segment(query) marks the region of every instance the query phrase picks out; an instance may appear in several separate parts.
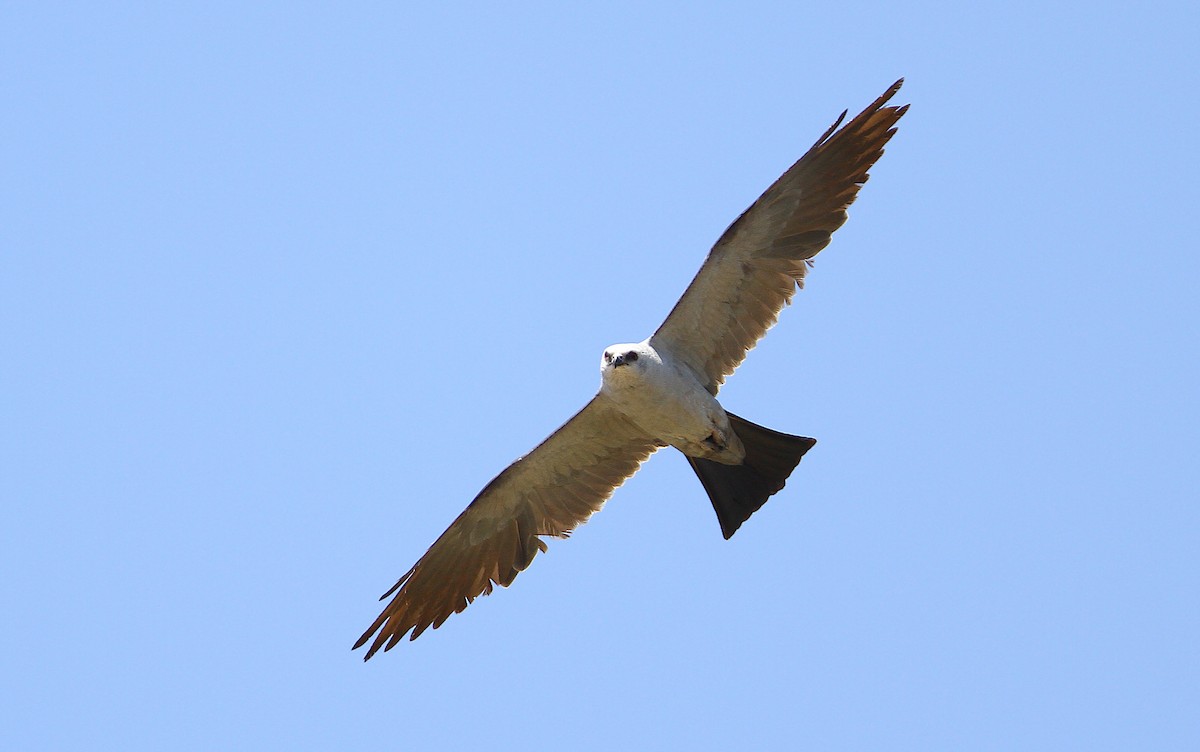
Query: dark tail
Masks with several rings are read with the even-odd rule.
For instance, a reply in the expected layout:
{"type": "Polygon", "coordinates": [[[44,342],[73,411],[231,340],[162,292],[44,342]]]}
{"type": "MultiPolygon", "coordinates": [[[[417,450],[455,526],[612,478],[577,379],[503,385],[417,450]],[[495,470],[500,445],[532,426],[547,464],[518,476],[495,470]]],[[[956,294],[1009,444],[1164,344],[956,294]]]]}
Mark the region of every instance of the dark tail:
{"type": "Polygon", "coordinates": [[[688,457],[689,462],[699,478],[709,496],[717,515],[724,537],[728,540],[750,516],[765,504],[768,498],[783,488],[789,475],[799,463],[803,455],[816,443],[815,439],[790,435],[767,429],[727,412],[735,434],[742,440],[746,454],[744,462],[740,465],[726,465],[707,459],[688,457]]]}

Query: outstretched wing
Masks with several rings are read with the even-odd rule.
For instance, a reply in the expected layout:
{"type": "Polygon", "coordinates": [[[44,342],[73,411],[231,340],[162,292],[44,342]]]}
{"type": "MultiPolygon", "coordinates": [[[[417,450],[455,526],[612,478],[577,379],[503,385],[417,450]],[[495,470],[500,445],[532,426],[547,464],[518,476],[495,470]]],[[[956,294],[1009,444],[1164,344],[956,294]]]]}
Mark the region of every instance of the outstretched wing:
{"type": "Polygon", "coordinates": [[[830,242],[831,234],[847,220],[846,208],[854,201],[873,164],[878,160],[907,106],[884,106],[903,84],[903,78],[839,131],[845,112],[808,151],[724,232],[678,303],[649,342],[656,348],[665,347],[690,365],[713,395],[777,318],[802,282],[812,258],[830,242]]]}
{"type": "Polygon", "coordinates": [[[516,461],[489,483],[408,572],[380,600],[395,595],[377,619],[354,645],[355,650],[375,637],[364,659],[396,645],[409,631],[413,640],[431,626],[436,629],[451,615],[462,611],[478,596],[490,594],[495,583],[507,587],[546,545],[538,536],[566,537],[576,526],[586,521],[629,476],[662,444],[640,431],[600,394],[527,456],[516,461]]]}

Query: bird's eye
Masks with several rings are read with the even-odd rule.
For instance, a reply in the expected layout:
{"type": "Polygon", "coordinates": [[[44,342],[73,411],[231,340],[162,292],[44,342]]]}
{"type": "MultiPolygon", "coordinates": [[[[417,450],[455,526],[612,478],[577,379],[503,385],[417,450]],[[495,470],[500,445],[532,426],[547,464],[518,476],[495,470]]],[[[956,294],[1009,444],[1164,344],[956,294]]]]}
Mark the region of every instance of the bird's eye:
{"type": "Polygon", "coordinates": [[[632,362],[638,360],[638,355],[636,351],[631,351],[626,353],[625,357],[626,361],[632,362]]]}
{"type": "Polygon", "coordinates": [[[603,357],[606,363],[611,363],[612,361],[612,354],[608,352],[605,352],[603,357]]]}

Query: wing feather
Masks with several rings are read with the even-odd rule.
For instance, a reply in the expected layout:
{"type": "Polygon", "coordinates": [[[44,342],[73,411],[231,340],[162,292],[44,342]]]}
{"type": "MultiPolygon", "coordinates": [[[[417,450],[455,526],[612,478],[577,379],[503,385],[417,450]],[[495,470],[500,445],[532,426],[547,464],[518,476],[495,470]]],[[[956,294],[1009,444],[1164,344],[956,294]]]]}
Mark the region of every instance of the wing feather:
{"type": "Polygon", "coordinates": [[[565,537],[600,508],[607,499],[661,444],[643,433],[599,395],[561,428],[490,482],[409,571],[380,599],[393,598],[353,647],[357,649],[373,639],[364,659],[396,645],[407,633],[412,640],[431,627],[437,629],[453,614],[463,611],[477,596],[490,594],[494,585],[508,586],[547,546],[539,536],[565,537]]]}
{"type": "Polygon", "coordinates": [[[869,177],[868,170],[878,159],[908,106],[885,106],[904,81],[900,80],[854,119],[838,130],[847,113],[842,114],[818,141],[722,234],[687,290],[650,341],[655,348],[665,347],[690,365],[713,395],[770,327],[801,285],[813,257],[830,243],[831,235],[847,220],[846,210],[869,177]]]}

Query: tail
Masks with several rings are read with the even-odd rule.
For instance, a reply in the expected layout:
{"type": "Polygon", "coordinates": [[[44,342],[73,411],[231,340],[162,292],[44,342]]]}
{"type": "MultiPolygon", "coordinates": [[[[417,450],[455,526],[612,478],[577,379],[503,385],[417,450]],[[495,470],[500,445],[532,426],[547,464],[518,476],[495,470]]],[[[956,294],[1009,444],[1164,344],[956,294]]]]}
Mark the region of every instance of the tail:
{"type": "Polygon", "coordinates": [[[740,438],[745,448],[745,459],[741,465],[727,465],[701,458],[687,457],[709,496],[717,515],[724,537],[728,540],[750,516],[765,504],[768,498],[783,488],[789,475],[799,463],[803,455],[816,443],[815,439],[790,435],[767,429],[727,412],[735,434],[740,438]]]}

